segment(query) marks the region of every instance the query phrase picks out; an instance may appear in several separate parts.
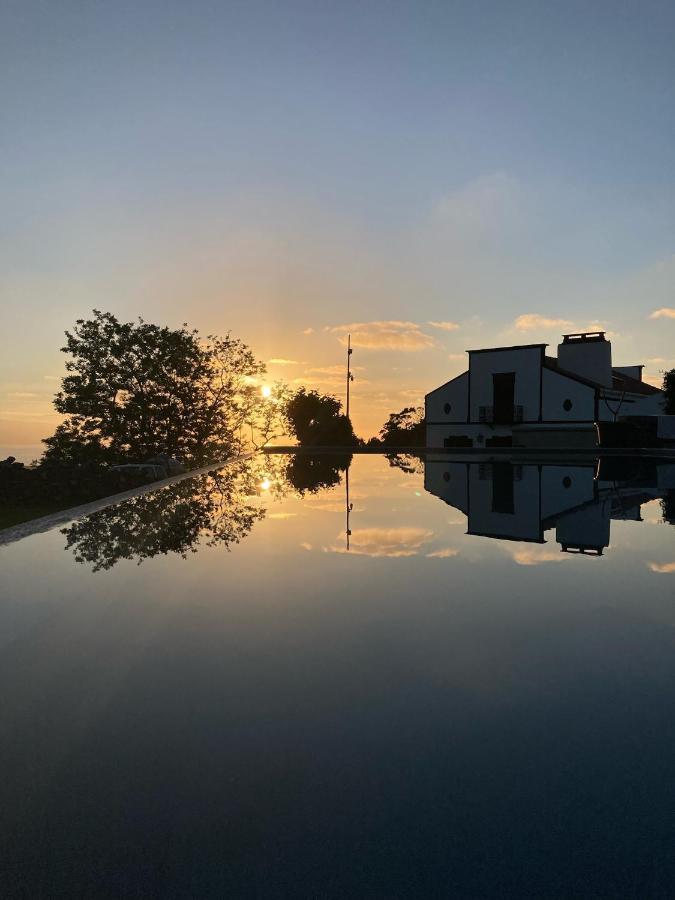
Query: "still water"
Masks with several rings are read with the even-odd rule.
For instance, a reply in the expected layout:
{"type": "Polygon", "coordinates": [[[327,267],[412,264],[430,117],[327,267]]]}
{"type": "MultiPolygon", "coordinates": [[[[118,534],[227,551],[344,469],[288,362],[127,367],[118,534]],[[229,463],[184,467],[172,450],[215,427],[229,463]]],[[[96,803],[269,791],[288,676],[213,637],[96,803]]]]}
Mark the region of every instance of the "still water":
{"type": "Polygon", "coordinates": [[[304,457],[269,456],[183,482],[0,548],[0,893],[3,897],[468,898],[671,898],[675,886],[675,467],[650,461],[584,460],[561,464],[466,462],[460,458],[304,457]]]}

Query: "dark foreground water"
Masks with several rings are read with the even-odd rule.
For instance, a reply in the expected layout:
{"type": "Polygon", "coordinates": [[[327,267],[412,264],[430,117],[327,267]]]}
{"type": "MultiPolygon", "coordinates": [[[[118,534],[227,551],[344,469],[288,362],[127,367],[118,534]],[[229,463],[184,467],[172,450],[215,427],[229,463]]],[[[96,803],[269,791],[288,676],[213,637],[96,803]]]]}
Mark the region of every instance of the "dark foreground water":
{"type": "Polygon", "coordinates": [[[675,887],[675,468],[652,463],[497,464],[355,456],[345,478],[348,459],[268,457],[152,493],[69,525],[0,548],[0,893],[1,897],[128,898],[672,898],[675,887]]]}

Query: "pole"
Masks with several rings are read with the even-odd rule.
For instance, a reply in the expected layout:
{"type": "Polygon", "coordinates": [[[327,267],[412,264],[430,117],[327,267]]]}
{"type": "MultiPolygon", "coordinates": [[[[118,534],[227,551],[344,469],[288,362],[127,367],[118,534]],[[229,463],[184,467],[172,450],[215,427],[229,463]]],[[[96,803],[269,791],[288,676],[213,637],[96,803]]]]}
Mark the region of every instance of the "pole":
{"type": "Polygon", "coordinates": [[[349,465],[348,463],[345,473],[346,499],[346,548],[348,552],[350,549],[350,537],[352,533],[350,527],[350,514],[353,508],[353,504],[350,503],[349,486],[349,465]]]}
{"type": "Polygon", "coordinates": [[[351,343],[351,336],[349,333],[348,337],[347,360],[347,371],[346,394],[346,416],[348,420],[350,416],[350,383],[353,379],[351,372],[351,358],[352,352],[351,343]]]}

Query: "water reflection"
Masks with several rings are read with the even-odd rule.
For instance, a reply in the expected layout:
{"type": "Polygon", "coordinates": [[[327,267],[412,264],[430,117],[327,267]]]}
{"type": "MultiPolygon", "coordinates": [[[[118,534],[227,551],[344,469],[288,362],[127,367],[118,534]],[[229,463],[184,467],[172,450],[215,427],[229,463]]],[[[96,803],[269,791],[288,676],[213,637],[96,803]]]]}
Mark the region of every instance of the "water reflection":
{"type": "Polygon", "coordinates": [[[257,522],[265,518],[266,509],[257,499],[262,495],[281,499],[292,493],[298,496],[316,493],[339,484],[351,461],[351,454],[314,456],[270,456],[233,462],[224,468],[137,496],[76,521],[62,531],[66,538],[66,549],[72,550],[77,561],[89,565],[93,571],[108,570],[121,560],[145,560],[159,555],[196,553],[200,546],[212,547],[218,545],[228,549],[245,538],[257,522]]]}
{"type": "MultiPolygon", "coordinates": [[[[641,505],[656,499],[661,499],[664,521],[674,523],[675,466],[649,459],[632,459],[609,458],[563,463],[552,463],[500,461],[471,462],[439,455],[428,457],[425,462],[425,489],[467,516],[467,534],[526,543],[544,544],[544,532],[555,527],[555,538],[563,553],[601,556],[609,545],[612,520],[641,521],[641,505]]],[[[528,564],[525,553],[523,564],[528,564]]]]}
{"type": "MultiPolygon", "coordinates": [[[[304,498],[309,510],[344,512],[344,527],[335,539],[323,545],[323,550],[361,556],[398,558],[422,554],[434,559],[458,555],[454,548],[429,546],[433,536],[426,506],[415,511],[417,522],[393,507],[385,523],[375,523],[355,508],[350,483],[351,454],[273,454],[234,462],[225,468],[138,496],[77,521],[62,531],[76,559],[96,571],[111,569],[119,560],[145,560],[159,555],[196,553],[199,547],[221,546],[227,549],[241,542],[268,513],[273,518],[288,518],[296,513],[273,511],[271,503],[289,497],[304,498]],[[333,491],[333,499],[326,501],[319,495],[333,491]],[[342,494],[335,496],[335,489],[342,487],[342,494]]],[[[513,552],[514,559],[524,566],[563,558],[558,553],[601,556],[609,545],[612,520],[641,521],[641,505],[659,498],[664,522],[675,523],[675,466],[653,460],[593,459],[553,463],[536,461],[486,460],[481,462],[443,455],[390,454],[386,457],[390,469],[360,463],[357,496],[380,502],[384,483],[423,488],[466,516],[466,534],[522,543],[513,552]],[[554,528],[559,550],[533,546],[547,543],[544,533],[554,528]]]]}

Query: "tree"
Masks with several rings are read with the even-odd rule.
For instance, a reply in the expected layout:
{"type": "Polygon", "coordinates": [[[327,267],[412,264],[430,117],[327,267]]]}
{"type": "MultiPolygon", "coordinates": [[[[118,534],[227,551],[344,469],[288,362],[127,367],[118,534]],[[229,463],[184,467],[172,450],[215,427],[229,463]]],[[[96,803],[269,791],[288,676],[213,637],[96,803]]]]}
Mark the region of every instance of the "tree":
{"type": "Polygon", "coordinates": [[[315,390],[307,391],[303,386],[292,396],[287,404],[285,413],[291,431],[302,446],[356,446],[358,442],[349,419],[341,413],[342,405],[336,398],[330,395],[321,395],[315,390]]]}
{"type": "Polygon", "coordinates": [[[399,412],[390,414],[388,421],[384,424],[380,432],[380,439],[383,445],[400,447],[407,446],[426,446],[426,428],[423,409],[419,407],[406,407],[399,412]]]}
{"type": "Polygon", "coordinates": [[[66,332],[67,343],[61,350],[71,357],[66,364],[67,374],[54,401],[56,410],[68,417],[46,441],[45,460],[77,462],[122,461],[129,458],[144,459],[163,452],[194,464],[219,459],[246,444],[258,425],[264,425],[264,443],[274,431],[272,421],[281,422],[280,386],[268,399],[262,396],[259,383],[265,372],[264,364],[256,359],[248,346],[228,333],[223,339],[212,335],[203,338],[185,325],[175,330],[143,321],[122,324],[113,314],[94,310],[92,319],[78,319],[72,332],[66,332]]]}
{"type": "Polygon", "coordinates": [[[664,372],[662,388],[665,394],[665,406],[664,410],[666,415],[675,415],[675,369],[664,372]]]}

